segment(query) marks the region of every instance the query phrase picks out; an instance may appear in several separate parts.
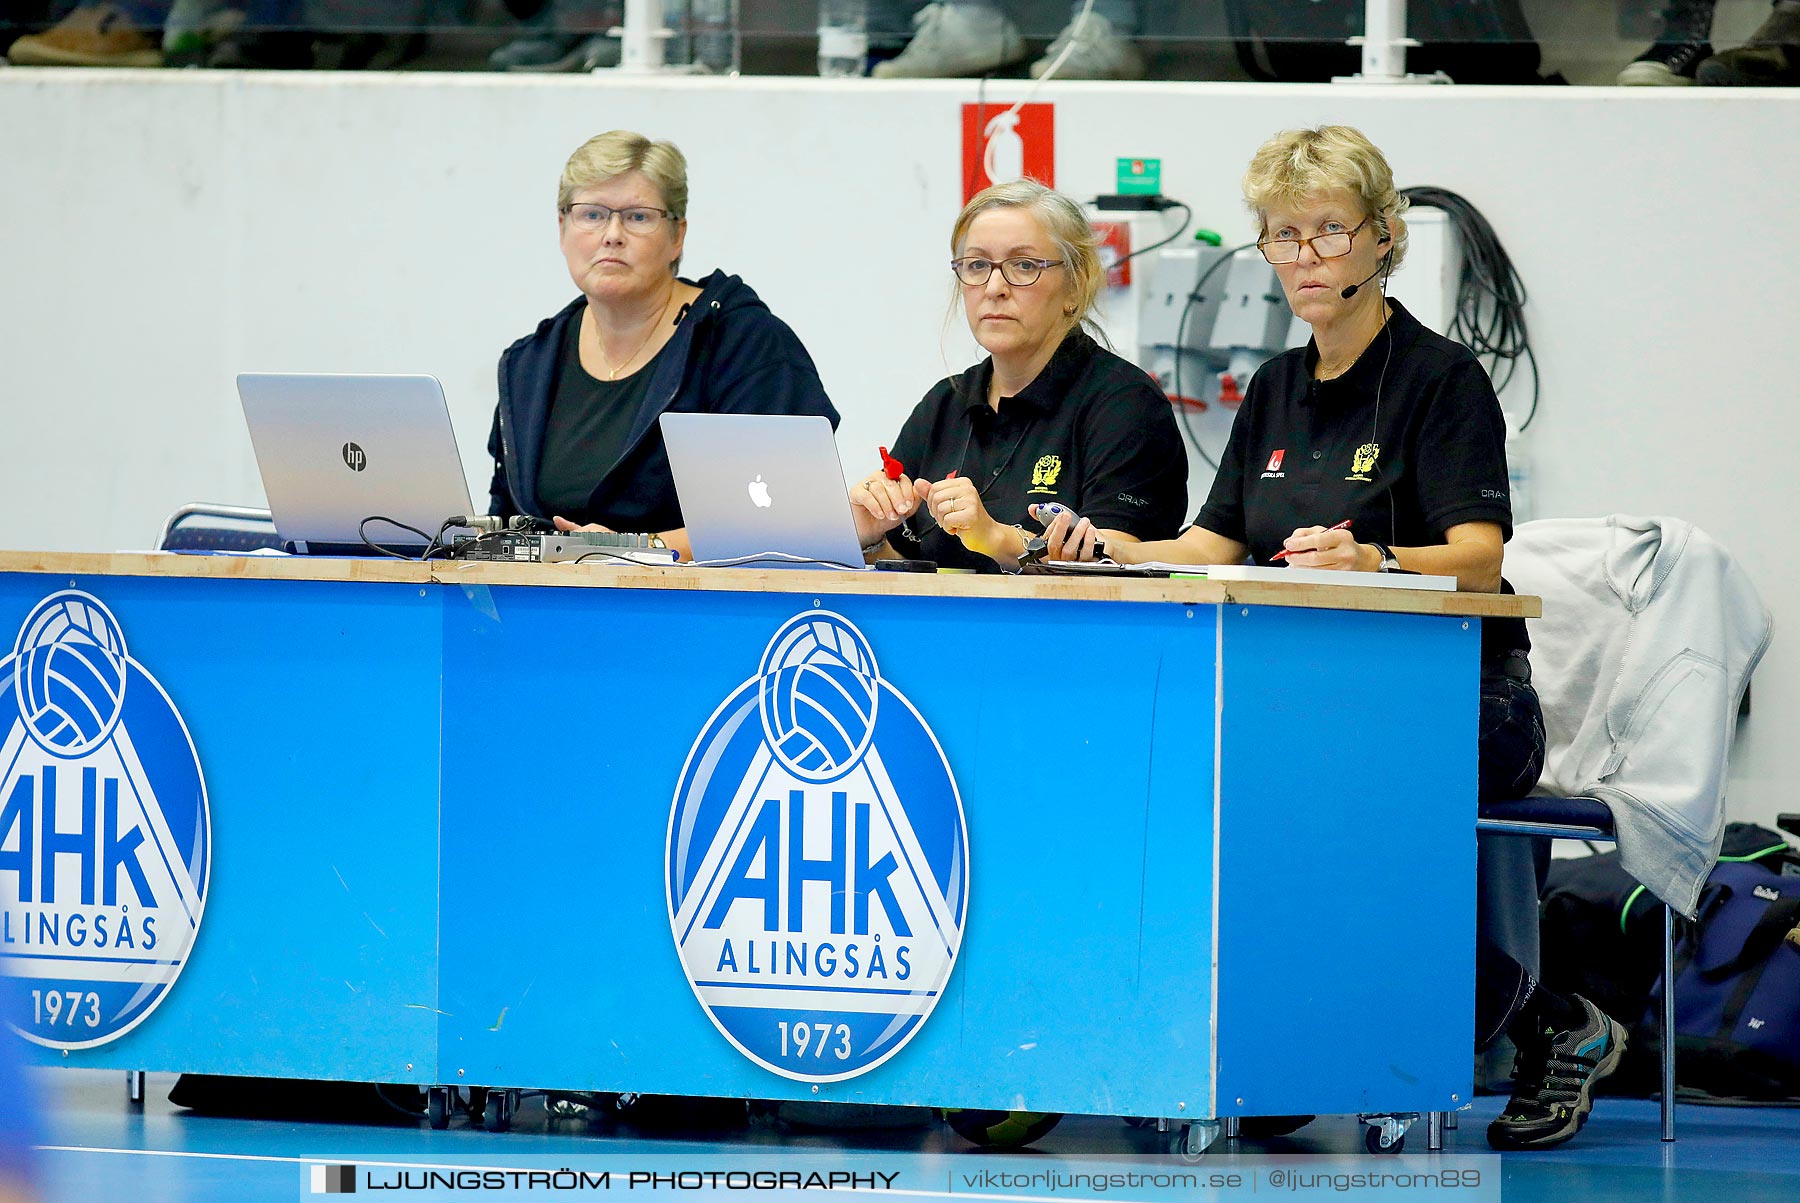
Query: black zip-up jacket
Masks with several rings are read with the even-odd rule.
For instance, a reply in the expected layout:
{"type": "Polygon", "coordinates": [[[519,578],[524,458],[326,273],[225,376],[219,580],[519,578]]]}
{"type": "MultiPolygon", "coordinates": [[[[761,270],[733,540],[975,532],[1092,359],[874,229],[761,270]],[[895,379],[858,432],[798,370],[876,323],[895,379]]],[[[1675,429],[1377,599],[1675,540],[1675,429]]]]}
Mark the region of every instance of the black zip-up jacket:
{"type": "MultiPolygon", "coordinates": [[[[684,526],[657,418],[664,412],[758,413],[827,416],[835,430],[840,416],[826,395],[811,358],[795,334],[736,276],[717,271],[695,285],[702,289],[655,363],[650,386],[627,438],[628,450],[598,484],[588,508],[609,518],[607,525],[626,531],[661,531],[684,526]]],[[[581,296],[501,354],[498,371],[498,402],[488,448],[495,461],[489,513],[505,516],[524,514],[546,519],[538,500],[538,471],[568,323],[579,320],[586,298],[581,296]]]]}

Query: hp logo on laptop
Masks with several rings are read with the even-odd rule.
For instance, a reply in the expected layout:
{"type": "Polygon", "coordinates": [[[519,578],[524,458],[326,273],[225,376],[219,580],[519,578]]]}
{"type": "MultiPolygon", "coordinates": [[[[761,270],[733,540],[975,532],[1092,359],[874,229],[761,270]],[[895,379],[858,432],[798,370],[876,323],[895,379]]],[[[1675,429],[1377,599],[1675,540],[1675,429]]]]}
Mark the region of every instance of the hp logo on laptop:
{"type": "Polygon", "coordinates": [[[758,671],[718,706],[693,746],[679,781],[670,822],[666,865],[669,913],[684,972],[707,1015],[730,1043],[756,1063],[790,1080],[830,1083],[864,1074],[898,1053],[920,1029],[945,989],[960,947],[968,896],[967,830],[957,785],[934,734],[906,697],[882,677],[866,636],[840,614],[814,610],[783,623],[765,648],[758,671]]]}
{"type": "Polygon", "coordinates": [[[353,442],[346,442],[343,446],[341,453],[343,460],[351,470],[359,472],[366,468],[367,460],[366,454],[360,446],[353,442]]]}

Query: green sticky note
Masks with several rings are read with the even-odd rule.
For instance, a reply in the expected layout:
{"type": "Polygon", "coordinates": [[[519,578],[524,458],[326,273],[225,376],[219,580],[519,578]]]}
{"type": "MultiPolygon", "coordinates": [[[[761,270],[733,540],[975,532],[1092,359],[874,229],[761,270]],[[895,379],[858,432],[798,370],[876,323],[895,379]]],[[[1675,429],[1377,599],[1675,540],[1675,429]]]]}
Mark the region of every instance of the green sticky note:
{"type": "Polygon", "coordinates": [[[1118,158],[1117,163],[1117,193],[1121,195],[1156,195],[1161,193],[1161,169],[1160,158],[1118,158]]]}

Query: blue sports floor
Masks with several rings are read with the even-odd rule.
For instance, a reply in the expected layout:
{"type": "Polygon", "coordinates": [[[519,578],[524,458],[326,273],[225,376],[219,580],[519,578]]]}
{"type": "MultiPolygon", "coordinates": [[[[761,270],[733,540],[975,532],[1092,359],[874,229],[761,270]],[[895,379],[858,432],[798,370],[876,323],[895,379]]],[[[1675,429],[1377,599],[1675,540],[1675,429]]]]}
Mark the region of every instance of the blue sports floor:
{"type": "MultiPolygon", "coordinates": [[[[977,1151],[939,1123],[893,1130],[800,1131],[768,1119],[721,1133],[549,1119],[539,1101],[526,1100],[510,1133],[487,1133],[457,1116],[448,1128],[369,1126],[211,1118],[179,1110],[166,1102],[173,1075],[150,1075],[142,1110],[128,1105],[123,1073],[93,1071],[34,1071],[45,1129],[38,1159],[44,1203],[90,1203],[101,1200],[237,1203],[308,1198],[306,1171],[320,1161],[407,1166],[552,1166],[647,1157],[667,1166],[707,1157],[776,1165],[822,1154],[937,1154],[937,1162],[962,1168],[1071,1166],[1084,1158],[1117,1157],[1151,1168],[1180,1168],[1179,1160],[1157,1151],[1157,1137],[1110,1118],[1067,1119],[1031,1152],[1005,1155],[977,1151]]],[[[1603,1098],[1577,1140],[1558,1150],[1500,1157],[1488,1150],[1482,1132],[1504,1100],[1482,1096],[1446,1137],[1447,1154],[1472,1154],[1500,1174],[1501,1190],[1481,1197],[1524,1203],[1540,1200],[1697,1200],[1713,1203],[1765,1200],[1800,1203],[1800,1109],[1681,1106],[1674,1145],[1660,1143],[1654,1102],[1603,1098]]],[[[1352,1117],[1324,1117],[1291,1136],[1257,1143],[1220,1141],[1197,1163],[1202,1169],[1254,1164],[1262,1154],[1326,1154],[1368,1165],[1400,1163],[1363,1152],[1361,1129],[1352,1117]]],[[[1018,1191],[959,1191],[992,1199],[1025,1200],[1077,1197],[1018,1191]]],[[[1425,1136],[1422,1122],[1409,1137],[1405,1164],[1422,1166],[1425,1136]]],[[[951,1196],[948,1189],[896,1191],[909,1200],[951,1196]]],[[[1109,1198],[1169,1198],[1121,1191],[1109,1198]]],[[[1360,1198],[1402,1196],[1361,1193],[1360,1198]]]]}

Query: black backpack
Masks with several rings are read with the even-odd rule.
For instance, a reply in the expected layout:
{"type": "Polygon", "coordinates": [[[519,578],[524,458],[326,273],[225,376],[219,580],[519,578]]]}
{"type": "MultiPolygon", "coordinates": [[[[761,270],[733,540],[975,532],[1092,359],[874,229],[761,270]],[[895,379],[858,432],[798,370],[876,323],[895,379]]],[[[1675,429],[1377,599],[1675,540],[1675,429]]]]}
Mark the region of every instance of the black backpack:
{"type": "MultiPolygon", "coordinates": [[[[1709,877],[1693,922],[1678,919],[1675,986],[1678,1086],[1706,1096],[1766,1101],[1800,1096],[1800,906],[1800,854],[1779,833],[1751,824],[1728,824],[1719,862],[1709,877]]],[[[1662,905],[1620,868],[1616,851],[1590,857],[1553,861],[1541,902],[1541,975],[1545,985],[1559,993],[1580,993],[1623,1022],[1636,1022],[1626,1061],[1611,1086],[1622,1093],[1650,1093],[1659,1085],[1662,905]]]]}

